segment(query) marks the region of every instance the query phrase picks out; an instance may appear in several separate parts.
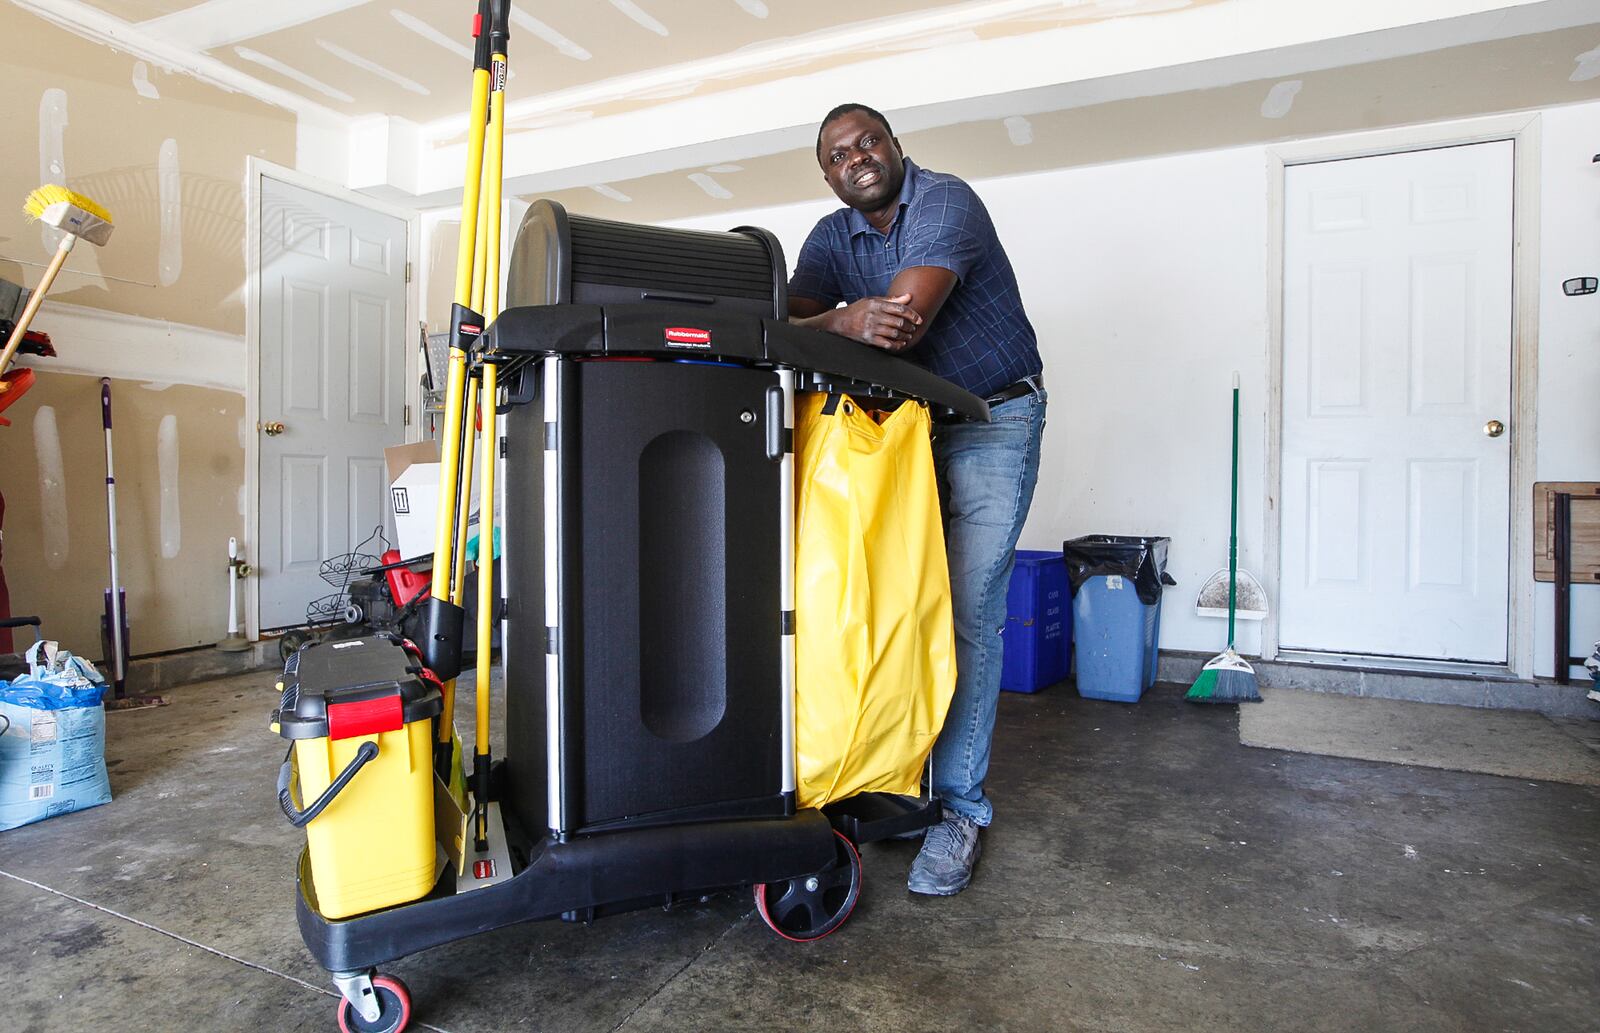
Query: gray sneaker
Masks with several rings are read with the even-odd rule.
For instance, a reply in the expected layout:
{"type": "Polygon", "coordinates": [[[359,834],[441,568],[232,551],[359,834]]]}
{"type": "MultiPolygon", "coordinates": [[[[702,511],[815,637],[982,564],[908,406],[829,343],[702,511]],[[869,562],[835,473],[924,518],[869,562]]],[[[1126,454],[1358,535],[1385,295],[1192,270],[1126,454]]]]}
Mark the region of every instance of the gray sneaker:
{"type": "Polygon", "coordinates": [[[974,867],[981,853],[980,826],[964,816],[951,814],[927,830],[923,845],[910,870],[907,886],[910,892],[929,895],[947,896],[959,893],[970,883],[974,867]]]}

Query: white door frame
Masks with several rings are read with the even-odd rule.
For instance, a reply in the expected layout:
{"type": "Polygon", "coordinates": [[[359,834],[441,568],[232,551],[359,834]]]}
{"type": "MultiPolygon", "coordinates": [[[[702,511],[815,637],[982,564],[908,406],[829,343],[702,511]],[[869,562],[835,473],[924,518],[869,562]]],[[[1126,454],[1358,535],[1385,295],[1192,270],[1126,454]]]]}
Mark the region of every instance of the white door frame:
{"type": "MultiPolygon", "coordinates": [[[[262,216],[263,180],[268,178],[399,219],[406,224],[406,269],[417,270],[420,245],[420,212],[383,202],[333,183],[254,156],[248,156],[245,185],[246,213],[246,264],[245,307],[246,311],[245,470],[244,489],[245,555],[253,565],[257,564],[256,548],[260,538],[260,436],[258,432],[260,401],[260,253],[262,216]]],[[[405,404],[412,414],[421,414],[417,347],[413,337],[420,319],[419,277],[410,275],[405,286],[405,404]]],[[[245,579],[245,636],[254,641],[260,636],[260,575],[245,579]]],[[[419,420],[413,420],[405,426],[406,441],[417,440],[419,420]]]]}
{"type": "MultiPolygon", "coordinates": [[[[1507,670],[1518,678],[1533,678],[1534,648],[1533,516],[1531,502],[1535,477],[1538,312],[1540,115],[1523,113],[1341,135],[1274,146],[1265,151],[1269,204],[1268,247],[1269,403],[1267,407],[1265,493],[1265,586],[1270,599],[1281,600],[1282,539],[1280,495],[1282,471],[1284,232],[1285,166],[1497,141],[1514,143],[1513,221],[1512,396],[1510,421],[1513,432],[1511,464],[1507,670]]],[[[1274,605],[1262,629],[1262,658],[1273,660],[1279,653],[1279,615],[1274,605]]],[[[1458,670],[1461,665],[1442,662],[1428,666],[1458,670]]]]}

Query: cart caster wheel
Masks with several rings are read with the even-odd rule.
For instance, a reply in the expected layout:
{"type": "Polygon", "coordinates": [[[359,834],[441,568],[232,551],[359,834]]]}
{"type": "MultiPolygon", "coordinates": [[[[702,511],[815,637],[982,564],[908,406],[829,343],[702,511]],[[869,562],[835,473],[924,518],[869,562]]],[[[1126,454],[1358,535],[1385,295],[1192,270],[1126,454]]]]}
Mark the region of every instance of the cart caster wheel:
{"type": "Polygon", "coordinates": [[[795,942],[811,942],[823,938],[841,926],[850,915],[859,898],[863,880],[861,860],[855,846],[842,834],[835,831],[836,858],[833,864],[821,872],[776,883],[756,885],[754,893],[757,909],[764,922],[782,938],[795,942]]]}
{"type": "Polygon", "coordinates": [[[281,662],[286,663],[293,654],[312,640],[313,636],[309,631],[286,631],[278,640],[279,657],[281,662]]]}
{"type": "Polygon", "coordinates": [[[396,977],[384,975],[372,978],[373,989],[378,999],[381,1011],[376,1022],[368,1023],[357,1013],[349,1000],[341,999],[337,1013],[339,1029],[343,1033],[399,1033],[407,1027],[411,1016],[411,1000],[409,990],[404,982],[396,977]]]}

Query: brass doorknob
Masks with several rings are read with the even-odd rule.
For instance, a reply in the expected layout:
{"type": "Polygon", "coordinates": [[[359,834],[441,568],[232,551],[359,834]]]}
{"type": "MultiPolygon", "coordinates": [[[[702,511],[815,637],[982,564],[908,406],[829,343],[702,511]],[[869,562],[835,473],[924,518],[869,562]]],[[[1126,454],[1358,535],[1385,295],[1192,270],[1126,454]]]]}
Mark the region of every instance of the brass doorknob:
{"type": "Polygon", "coordinates": [[[286,429],[285,424],[280,421],[270,421],[262,424],[262,430],[268,436],[276,436],[282,434],[286,429]]]}
{"type": "Polygon", "coordinates": [[[1492,438],[1501,436],[1505,430],[1505,425],[1501,420],[1491,419],[1484,425],[1484,433],[1488,436],[1492,438]]]}

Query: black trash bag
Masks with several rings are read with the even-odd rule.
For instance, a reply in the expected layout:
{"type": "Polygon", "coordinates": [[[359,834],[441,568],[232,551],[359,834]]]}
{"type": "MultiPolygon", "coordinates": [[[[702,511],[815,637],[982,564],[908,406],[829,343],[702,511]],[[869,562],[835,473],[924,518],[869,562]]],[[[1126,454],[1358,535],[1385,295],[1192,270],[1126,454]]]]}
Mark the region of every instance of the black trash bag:
{"type": "Polygon", "coordinates": [[[1064,560],[1073,592],[1092,576],[1118,575],[1131,579],[1141,602],[1146,605],[1154,605],[1159,601],[1163,585],[1172,586],[1178,584],[1165,571],[1170,538],[1108,535],[1089,535],[1065,541],[1063,545],[1064,560]]]}

